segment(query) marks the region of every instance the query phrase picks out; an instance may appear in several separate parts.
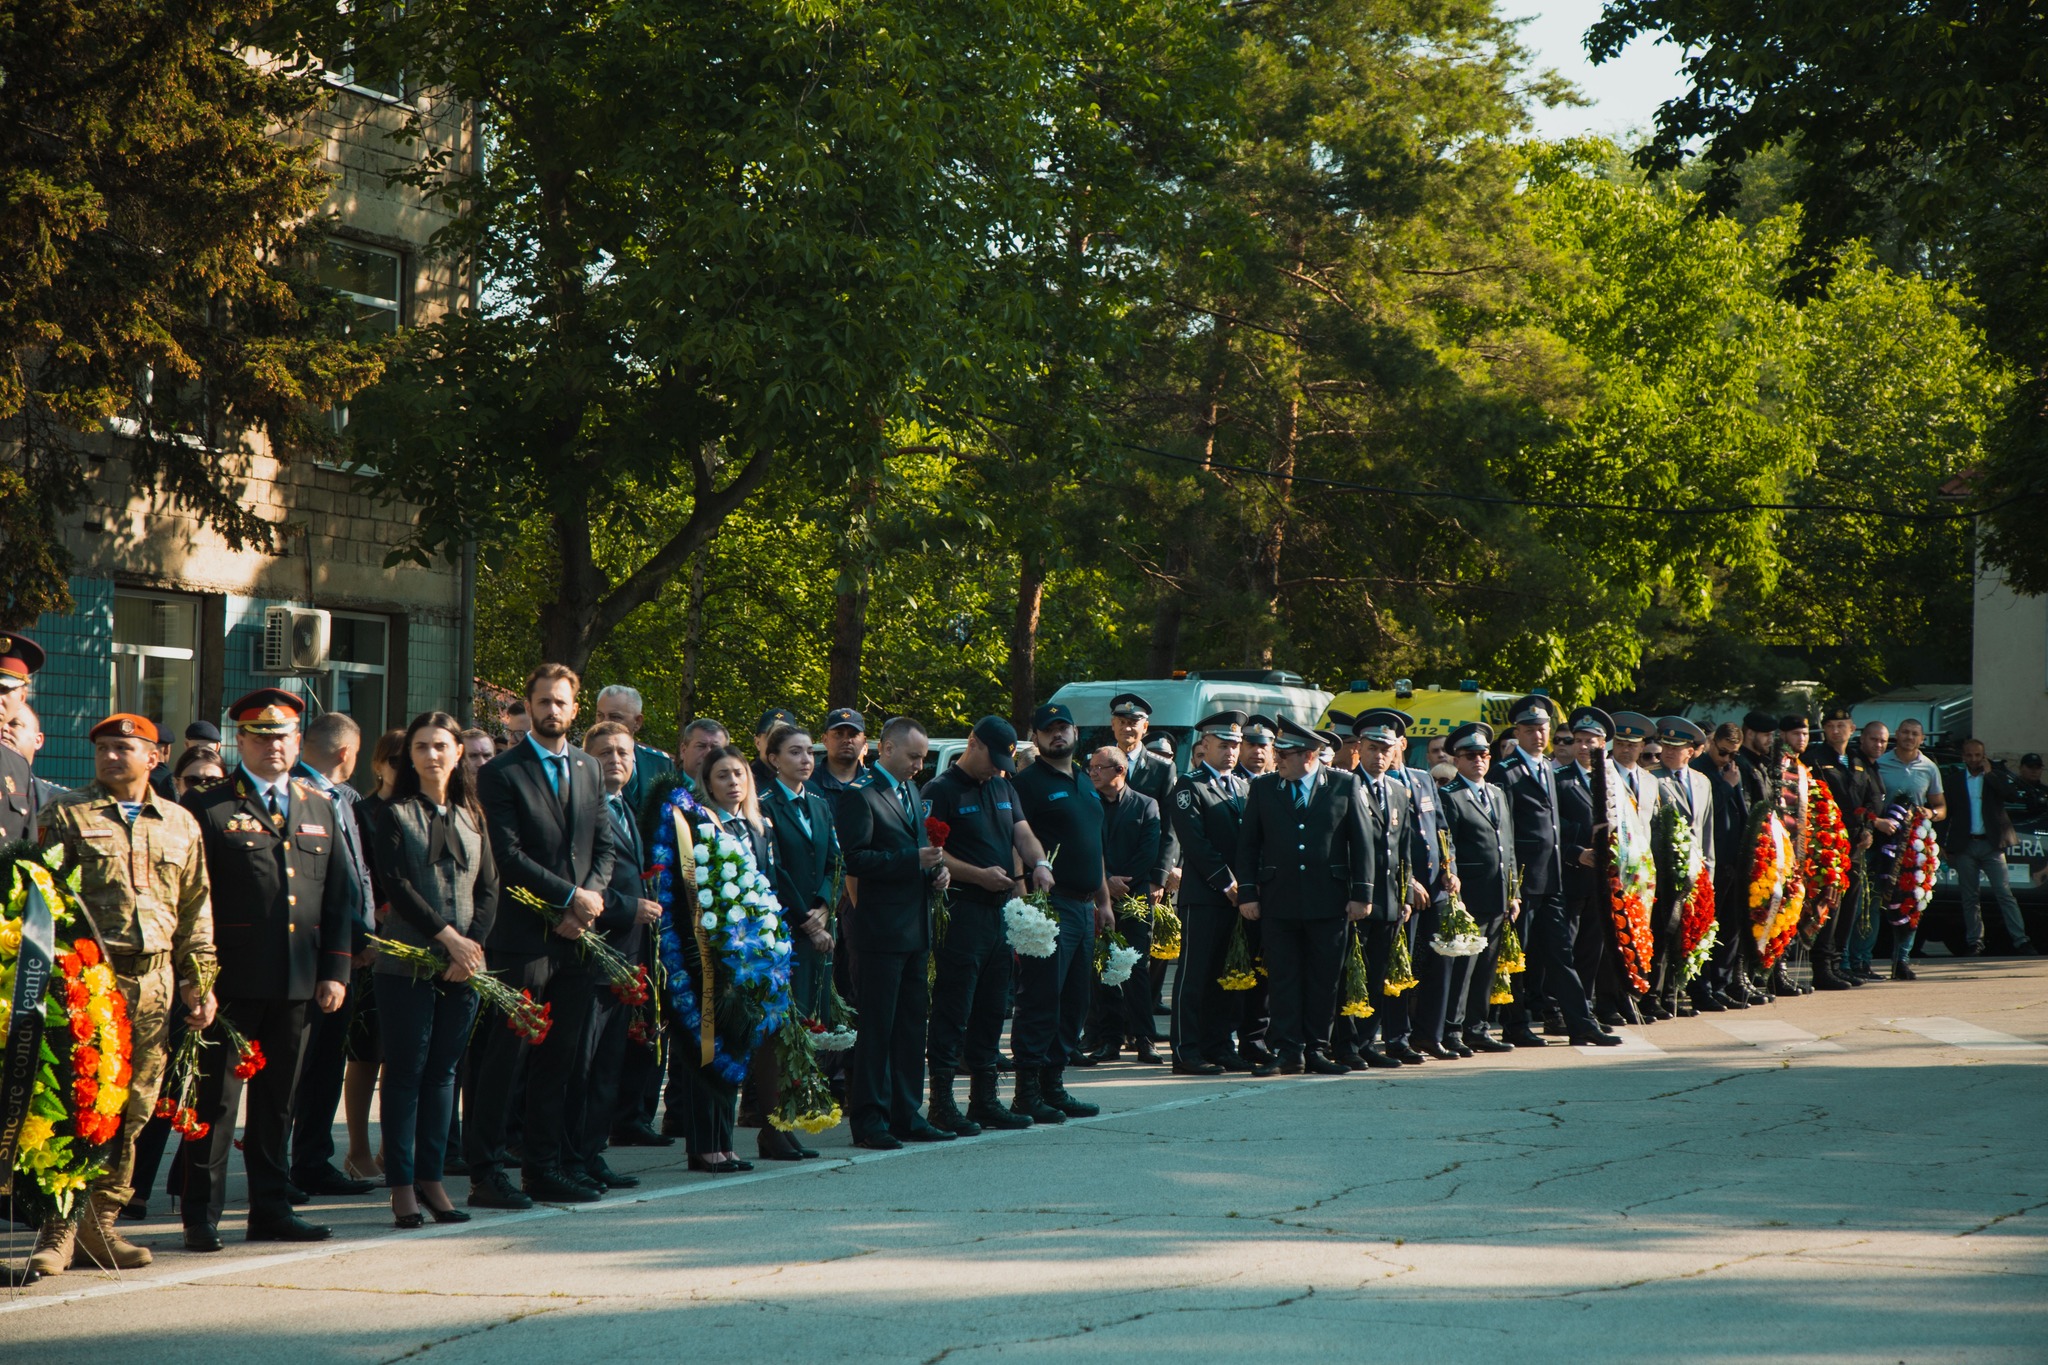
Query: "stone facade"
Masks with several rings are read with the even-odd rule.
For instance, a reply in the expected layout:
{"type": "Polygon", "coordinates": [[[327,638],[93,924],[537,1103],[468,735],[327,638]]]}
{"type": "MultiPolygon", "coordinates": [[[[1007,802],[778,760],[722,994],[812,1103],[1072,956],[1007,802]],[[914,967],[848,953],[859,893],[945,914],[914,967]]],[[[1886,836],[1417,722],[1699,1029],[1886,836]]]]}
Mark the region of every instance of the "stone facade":
{"type": "MultiPolygon", "coordinates": [[[[467,614],[462,573],[455,563],[386,565],[414,519],[411,507],[370,498],[356,474],[306,461],[280,462],[257,440],[237,460],[245,501],[285,529],[274,552],[232,548],[204,522],[162,497],[134,495],[118,430],[97,453],[98,493],[68,529],[75,611],[41,618],[34,632],[52,656],[32,695],[46,738],[37,773],[69,786],[91,779],[89,724],[116,706],[149,714],[177,734],[196,718],[221,722],[224,705],[256,686],[280,685],[352,714],[372,733],[424,710],[458,705],[467,614]],[[284,677],[262,673],[261,646],[265,609],[274,605],[313,606],[335,612],[334,667],[322,674],[284,677]]],[[[416,190],[385,181],[396,160],[389,136],[416,107],[434,143],[465,163],[476,154],[470,112],[457,102],[359,89],[336,77],[331,107],[295,136],[317,139],[334,178],[324,210],[332,219],[330,283],[359,295],[361,325],[379,330],[421,325],[469,301],[471,285],[464,263],[428,253],[428,242],[449,219],[444,209],[416,190]]],[[[366,758],[357,781],[369,780],[366,758]]]]}
{"type": "Polygon", "coordinates": [[[1974,609],[1973,720],[1975,735],[1984,741],[1990,754],[2016,761],[2020,753],[2048,751],[2048,597],[2017,595],[2002,577],[1979,568],[1974,609]]]}

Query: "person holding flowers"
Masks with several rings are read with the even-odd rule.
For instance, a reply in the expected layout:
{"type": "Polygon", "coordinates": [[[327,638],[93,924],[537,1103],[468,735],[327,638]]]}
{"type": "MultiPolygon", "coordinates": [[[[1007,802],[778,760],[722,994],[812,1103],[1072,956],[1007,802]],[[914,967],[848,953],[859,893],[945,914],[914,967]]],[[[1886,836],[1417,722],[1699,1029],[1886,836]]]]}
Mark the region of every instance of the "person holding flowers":
{"type": "MultiPolygon", "coordinates": [[[[1103,746],[1088,756],[1087,773],[1102,803],[1104,859],[1111,899],[1117,910],[1117,930],[1140,954],[1149,954],[1153,921],[1159,901],[1158,864],[1163,831],[1159,803],[1128,783],[1132,762],[1116,746],[1103,746]]],[[[1097,985],[1091,1029],[1096,1045],[1088,1064],[1116,1060],[1127,1041],[1141,1063],[1160,1064],[1162,1060],[1155,1051],[1151,985],[1145,973],[1135,973],[1116,986],[1097,985]]]]}
{"type": "Polygon", "coordinates": [[[1720,1012],[1725,1008],[1714,1000],[1701,979],[1686,980],[1688,958],[1712,927],[1715,850],[1713,833],[1714,797],[1709,777],[1691,767],[1692,756],[1707,742],[1704,730],[1684,716],[1666,715],[1656,720],[1659,746],[1657,779],[1662,789],[1658,812],[1660,836],[1657,842],[1659,894],[1652,926],[1655,939],[1653,990],[1671,1013],[1720,1012]],[[1680,988],[1688,989],[1685,1003],[1679,1001],[1680,988]]]}
{"type": "Polygon", "coordinates": [[[42,1274],[58,1274],[74,1265],[126,1270],[151,1263],[151,1252],[130,1243],[115,1230],[115,1219],[130,1197],[136,1139],[156,1105],[166,1066],[168,1037],[173,1011],[182,1009],[187,1027],[203,1030],[215,1017],[216,1003],[210,984],[216,972],[208,878],[198,823],[187,810],[156,795],[148,779],[157,762],[157,727],[140,715],[114,714],[92,728],[95,780],[90,786],[58,797],[40,811],[40,842],[63,848],[64,866],[80,871],[79,893],[130,1019],[130,1053],[124,1066],[113,1058],[116,1083],[125,1069],[127,1091],[108,1168],[88,1185],[83,1211],[43,1223],[29,1266],[42,1274]]]}
{"type": "MultiPolygon", "coordinates": [[[[1892,748],[1876,761],[1876,774],[1882,783],[1887,801],[1906,808],[1910,816],[1903,822],[1882,817],[1874,823],[1878,833],[1890,839],[1903,831],[1909,835],[1926,818],[1939,824],[1947,819],[1948,811],[1940,770],[1922,750],[1927,735],[1921,722],[1909,717],[1899,724],[1893,736],[1892,748]]],[[[1893,959],[1892,979],[1908,981],[1916,978],[1908,962],[1917,936],[1917,925],[1895,928],[1892,937],[1893,959]]]]}
{"type": "Polygon", "coordinates": [[[1464,903],[1487,940],[1487,947],[1472,958],[1463,996],[1449,999],[1445,1037],[1456,1033],[1473,1052],[1506,1053],[1514,1048],[1488,1034],[1488,1014],[1505,927],[1518,915],[1514,819],[1506,791],[1485,780],[1491,765],[1493,737],[1490,726],[1476,720],[1453,728],[1445,738],[1446,751],[1458,775],[1440,791],[1445,822],[1452,839],[1453,857],[1464,903]]]}
{"type": "MultiPolygon", "coordinates": [[[[824,1022],[832,985],[832,914],[842,873],[831,804],[809,786],[817,764],[810,735],[802,729],[785,724],[767,736],[763,757],[775,776],[760,800],[774,850],[772,876],[783,921],[791,928],[792,958],[790,991],[792,1008],[807,1021],[824,1022]]],[[[764,1159],[789,1160],[814,1155],[790,1134],[764,1122],[759,1131],[758,1150],[764,1159]]],[[[762,1104],[773,1107],[776,1077],[764,1073],[762,1104]]]]}
{"type": "Polygon", "coordinates": [[[436,976],[426,976],[391,954],[379,954],[372,964],[384,1063],[380,1108],[384,1169],[396,1227],[406,1230],[424,1225],[423,1205],[437,1223],[468,1221],[469,1215],[455,1209],[442,1184],[455,1089],[455,1074],[470,1035],[477,999],[463,983],[484,968],[484,948],[497,914],[498,878],[471,769],[463,760],[462,726],[445,712],[428,712],[412,720],[395,760],[391,795],[368,830],[371,861],[390,909],[382,926],[384,937],[436,952],[447,964],[436,976]]]}

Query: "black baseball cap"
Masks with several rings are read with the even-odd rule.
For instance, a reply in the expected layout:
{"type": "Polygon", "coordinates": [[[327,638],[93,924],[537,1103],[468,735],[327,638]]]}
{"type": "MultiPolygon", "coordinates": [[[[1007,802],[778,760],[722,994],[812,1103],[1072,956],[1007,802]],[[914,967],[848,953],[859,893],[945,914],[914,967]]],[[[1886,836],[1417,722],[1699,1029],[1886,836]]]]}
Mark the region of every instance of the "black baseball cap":
{"type": "Polygon", "coordinates": [[[988,715],[974,725],[971,734],[983,744],[994,767],[1003,774],[1014,774],[1016,770],[1014,756],[1017,739],[1016,731],[1009,721],[999,716],[988,715]]]}
{"type": "Polygon", "coordinates": [[[779,726],[799,727],[800,723],[794,713],[786,709],[778,707],[772,707],[763,712],[756,725],[754,733],[759,736],[769,734],[779,726]]]}
{"type": "Polygon", "coordinates": [[[1031,721],[1031,727],[1034,732],[1042,731],[1058,724],[1074,724],[1072,713],[1066,705],[1061,703],[1047,703],[1039,707],[1033,714],[1031,721]]]}
{"type": "Polygon", "coordinates": [[[857,710],[845,707],[832,709],[826,714],[824,729],[828,731],[839,728],[849,728],[865,734],[867,728],[863,715],[857,710]]]}
{"type": "Polygon", "coordinates": [[[2025,767],[2032,766],[2037,767],[2042,766],[2043,762],[2042,754],[2031,752],[2021,755],[2020,766],[2025,767]]]}
{"type": "Polygon", "coordinates": [[[196,721],[186,726],[182,737],[189,743],[199,743],[218,746],[224,741],[221,732],[213,723],[205,721],[196,721]]]}

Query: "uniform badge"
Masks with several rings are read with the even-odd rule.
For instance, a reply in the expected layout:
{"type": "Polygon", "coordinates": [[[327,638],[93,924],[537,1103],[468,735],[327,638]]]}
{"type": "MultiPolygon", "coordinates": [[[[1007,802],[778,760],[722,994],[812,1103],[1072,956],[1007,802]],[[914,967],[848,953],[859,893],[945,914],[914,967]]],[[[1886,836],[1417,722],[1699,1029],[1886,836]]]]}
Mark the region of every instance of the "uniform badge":
{"type": "Polygon", "coordinates": [[[1190,809],[1193,803],[1193,795],[1191,789],[1181,788],[1175,795],[1176,805],[1183,809],[1190,809]]]}
{"type": "Polygon", "coordinates": [[[328,831],[324,825],[303,823],[299,826],[298,833],[302,836],[327,837],[328,831]]]}
{"type": "Polygon", "coordinates": [[[134,732],[134,726],[132,720],[122,719],[116,723],[116,731],[123,736],[132,736],[134,732]]]}

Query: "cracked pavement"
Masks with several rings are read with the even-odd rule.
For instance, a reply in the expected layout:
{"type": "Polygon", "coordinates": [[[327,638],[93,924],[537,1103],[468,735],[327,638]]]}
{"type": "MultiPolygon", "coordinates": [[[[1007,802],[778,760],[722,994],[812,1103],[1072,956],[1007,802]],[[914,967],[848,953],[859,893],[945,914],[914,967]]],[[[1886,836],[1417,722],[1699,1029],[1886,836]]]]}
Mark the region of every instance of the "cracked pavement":
{"type": "MultiPolygon", "coordinates": [[[[1705,1016],[1637,1030],[1661,1052],[1615,1056],[1564,1048],[1331,1079],[1182,1079],[1124,1064],[1069,1075],[1105,1112],[1099,1120],[890,1153],[854,1153],[843,1127],[816,1139],[827,1160],[721,1178],[685,1173],[679,1148],[612,1154],[647,1183],[595,1206],[479,1216],[469,1225],[395,1234],[379,1199],[318,1200],[308,1213],[336,1227],[336,1241],[307,1249],[231,1243],[219,1257],[183,1254],[165,1207],[133,1237],[159,1252],[154,1266],[119,1277],[76,1272],[0,1298],[0,1360],[95,1361],[138,1350],[154,1361],[434,1362],[671,1361],[694,1355],[914,1362],[1067,1359],[1078,1342],[1134,1359],[1464,1358],[1505,1348],[1528,1360],[2040,1361],[2048,1358],[2048,1050],[1942,1045],[1887,1021],[1947,1016],[2048,1043],[2048,962],[1928,962],[1922,981],[1782,1002],[1762,1014],[1843,1045],[1844,1051],[1787,1052],[1737,1041],[1705,1016]]],[[[7,1255],[19,1262],[29,1238],[17,1229],[7,1255]]]]}

